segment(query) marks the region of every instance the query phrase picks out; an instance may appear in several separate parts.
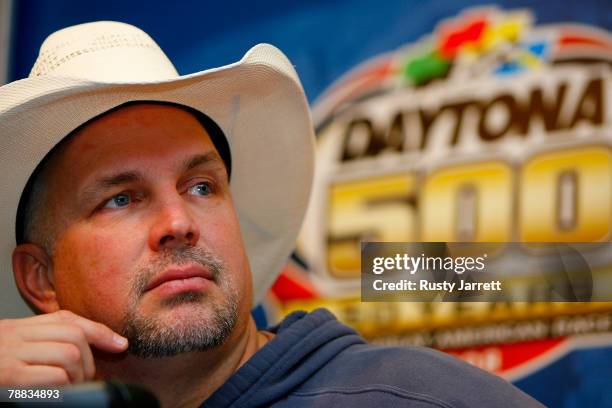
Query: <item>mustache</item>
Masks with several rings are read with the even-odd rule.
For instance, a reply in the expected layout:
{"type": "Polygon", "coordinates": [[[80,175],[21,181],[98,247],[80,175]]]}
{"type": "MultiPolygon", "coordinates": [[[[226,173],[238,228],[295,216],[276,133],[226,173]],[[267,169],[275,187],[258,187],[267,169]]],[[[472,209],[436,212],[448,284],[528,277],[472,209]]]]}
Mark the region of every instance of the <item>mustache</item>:
{"type": "Polygon", "coordinates": [[[179,247],[177,248],[167,249],[159,253],[158,257],[137,270],[132,286],[132,292],[139,297],[144,293],[148,285],[156,276],[172,266],[180,266],[188,264],[197,264],[208,269],[212,273],[214,282],[218,282],[219,278],[225,270],[225,265],[221,259],[203,248],[193,247],[179,247]]]}

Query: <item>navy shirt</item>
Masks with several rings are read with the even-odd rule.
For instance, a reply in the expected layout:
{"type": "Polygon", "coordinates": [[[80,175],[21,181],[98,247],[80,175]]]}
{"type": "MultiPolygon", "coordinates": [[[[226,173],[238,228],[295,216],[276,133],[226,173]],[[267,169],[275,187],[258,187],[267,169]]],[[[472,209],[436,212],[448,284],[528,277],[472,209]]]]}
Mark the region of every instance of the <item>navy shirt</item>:
{"type": "Polygon", "coordinates": [[[450,408],[469,407],[542,407],[539,403],[506,381],[447,354],[423,347],[382,347],[369,345],[352,329],[342,324],[326,309],[318,309],[311,313],[295,312],[285,318],[281,324],[271,329],[276,335],[203,403],[201,407],[380,407],[450,408]]]}

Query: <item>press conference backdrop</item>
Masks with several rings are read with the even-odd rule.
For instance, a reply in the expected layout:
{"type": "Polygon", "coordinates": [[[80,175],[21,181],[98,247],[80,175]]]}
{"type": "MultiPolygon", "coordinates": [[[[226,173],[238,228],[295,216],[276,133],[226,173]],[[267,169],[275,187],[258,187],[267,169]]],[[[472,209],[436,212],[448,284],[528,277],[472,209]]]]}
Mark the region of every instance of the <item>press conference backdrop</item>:
{"type": "MultiPolygon", "coordinates": [[[[220,2],[96,2],[24,0],[14,3],[11,79],[26,77],[45,35],[67,25],[102,19],[124,21],[139,26],[155,38],[182,74],[233,62],[255,43],[268,42],[280,47],[295,64],[311,103],[318,137],[318,165],[311,207],[293,260],[287,266],[258,315],[271,321],[297,308],[327,307],[373,342],[388,345],[421,345],[439,348],[504,377],[550,407],[612,406],[612,304],[605,302],[558,303],[533,301],[477,303],[419,302],[360,302],[360,241],[609,242],[612,219],[612,77],[612,4],[608,1],[504,1],[493,3],[470,1],[398,1],[220,2]]],[[[612,273],[609,263],[602,265],[598,273],[612,273]]]]}

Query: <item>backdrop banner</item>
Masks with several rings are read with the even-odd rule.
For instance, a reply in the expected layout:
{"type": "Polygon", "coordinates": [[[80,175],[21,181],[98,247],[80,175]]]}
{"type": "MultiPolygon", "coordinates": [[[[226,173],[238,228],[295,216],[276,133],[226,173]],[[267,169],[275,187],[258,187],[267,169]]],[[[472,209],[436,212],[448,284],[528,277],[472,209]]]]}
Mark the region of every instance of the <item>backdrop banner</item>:
{"type": "MultiPolygon", "coordinates": [[[[583,256],[592,279],[588,281],[573,257],[569,265],[563,256],[537,267],[566,278],[561,287],[554,283],[522,297],[460,302],[436,298],[362,301],[362,242],[445,243],[469,242],[507,248],[523,248],[523,244],[610,245],[612,218],[612,3],[604,1],[500,1],[490,5],[476,0],[311,1],[305,2],[270,1],[229,7],[226,3],[188,2],[170,6],[167,1],[151,0],[144,9],[139,2],[65,0],[61,2],[22,0],[15,3],[11,79],[26,77],[45,36],[61,27],[93,20],[118,20],[137,25],[158,41],[182,75],[234,61],[255,43],[270,42],[284,51],[295,65],[311,103],[318,137],[316,179],[310,208],[296,251],[263,306],[254,312],[261,326],[293,310],[326,307],[374,343],[397,346],[418,345],[438,348],[507,378],[549,407],[612,406],[612,304],[592,295],[608,292],[604,283],[612,273],[605,249],[600,258],[583,256]],[[572,302],[550,296],[569,288],[573,291],[572,302]]],[[[504,266],[526,281],[525,257],[505,251],[504,266]]]]}

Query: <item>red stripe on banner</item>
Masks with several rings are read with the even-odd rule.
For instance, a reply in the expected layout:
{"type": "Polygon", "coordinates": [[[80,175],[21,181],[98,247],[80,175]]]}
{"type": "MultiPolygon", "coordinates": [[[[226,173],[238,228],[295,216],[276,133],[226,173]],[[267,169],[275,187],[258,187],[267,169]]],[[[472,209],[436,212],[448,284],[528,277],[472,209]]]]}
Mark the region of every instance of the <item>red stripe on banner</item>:
{"type": "Polygon", "coordinates": [[[579,36],[566,36],[561,38],[560,39],[560,45],[589,45],[607,48],[610,46],[602,41],[596,39],[579,36]]]}
{"type": "Polygon", "coordinates": [[[477,347],[466,349],[444,350],[446,352],[462,359],[486,370],[499,374],[522,365],[550,351],[564,342],[566,338],[556,338],[509,344],[477,347]]]}
{"type": "Polygon", "coordinates": [[[336,86],[331,89],[327,98],[334,98],[334,95],[346,93],[337,102],[334,107],[335,108],[345,101],[349,100],[378,86],[384,82],[384,80],[393,74],[393,60],[390,58],[387,60],[371,64],[359,71],[352,74],[336,86]]]}
{"type": "Polygon", "coordinates": [[[313,299],[318,297],[316,290],[306,277],[302,276],[305,273],[301,271],[294,264],[290,263],[285,268],[272,286],[271,290],[281,302],[285,302],[295,300],[313,299]]]}
{"type": "Polygon", "coordinates": [[[612,52],[612,37],[608,35],[594,30],[579,29],[575,28],[562,30],[558,40],[558,47],[560,52],[571,51],[590,52],[596,52],[593,50],[605,50],[608,52],[612,52]]]}

